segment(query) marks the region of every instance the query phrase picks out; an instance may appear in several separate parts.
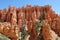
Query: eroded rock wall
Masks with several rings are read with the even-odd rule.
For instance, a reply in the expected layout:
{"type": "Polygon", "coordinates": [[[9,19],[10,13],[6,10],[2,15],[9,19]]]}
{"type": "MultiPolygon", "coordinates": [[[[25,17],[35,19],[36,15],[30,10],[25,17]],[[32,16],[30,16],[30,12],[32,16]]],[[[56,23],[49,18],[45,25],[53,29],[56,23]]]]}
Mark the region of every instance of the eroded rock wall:
{"type": "MultiPolygon", "coordinates": [[[[51,30],[55,32],[54,34],[56,33],[58,36],[60,36],[60,16],[58,15],[51,9],[51,6],[47,5],[46,6],[31,6],[31,5],[27,5],[26,7],[22,7],[22,8],[16,8],[16,7],[9,6],[9,8],[8,9],[2,9],[2,10],[0,10],[0,20],[1,22],[9,22],[10,24],[16,24],[19,25],[19,28],[22,28],[22,25],[25,24],[27,26],[28,32],[30,34],[30,37],[29,40],[36,40],[37,39],[37,35],[38,35],[37,31],[36,31],[36,25],[35,23],[37,18],[39,21],[40,17],[42,15],[42,13],[45,13],[45,19],[42,22],[45,20],[46,21],[47,20],[48,22],[45,23],[45,24],[43,23],[43,29],[42,29],[43,30],[42,33],[44,37],[44,40],[50,40],[49,38],[50,38],[51,35],[54,35],[52,33],[47,33],[47,32],[50,32],[51,30]],[[47,25],[47,27],[44,26],[46,24],[49,24],[49,26],[47,25]],[[45,39],[45,34],[47,35],[47,38],[45,39]],[[47,30],[47,32],[44,31],[47,30]],[[48,36],[50,37],[48,38],[48,36]],[[49,34],[49,35],[46,34],[49,34]],[[47,28],[45,29],[45,28],[47,28]],[[44,32],[45,32],[45,33],[44,32]],[[51,34],[51,35],[50,34],[51,34]]],[[[56,40],[53,38],[51,40],[56,40]]],[[[1,33],[3,33],[1,32],[1,33]]],[[[7,34],[7,33],[6,33],[7,34]]]]}

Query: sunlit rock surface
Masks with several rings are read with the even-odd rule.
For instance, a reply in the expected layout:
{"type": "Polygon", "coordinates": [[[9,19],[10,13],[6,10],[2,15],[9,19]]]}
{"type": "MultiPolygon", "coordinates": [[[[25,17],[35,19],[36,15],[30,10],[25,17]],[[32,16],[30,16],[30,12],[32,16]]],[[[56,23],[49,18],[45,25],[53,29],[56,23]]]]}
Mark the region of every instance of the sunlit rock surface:
{"type": "Polygon", "coordinates": [[[24,29],[26,28],[26,30],[24,30],[24,31],[27,31],[29,35],[27,36],[27,38],[25,38],[25,40],[42,40],[42,39],[38,38],[38,36],[40,32],[37,32],[37,29],[36,29],[36,18],[37,20],[41,21],[42,27],[41,29],[42,29],[42,33],[41,34],[42,34],[44,40],[57,40],[57,39],[60,40],[59,36],[60,37],[60,15],[57,14],[52,10],[50,5],[45,5],[45,6],[31,6],[31,5],[27,5],[26,7],[22,7],[22,8],[16,8],[17,7],[9,6],[9,8],[8,9],[2,9],[2,10],[0,10],[0,33],[3,34],[9,37],[11,40],[20,40],[18,39],[18,34],[19,32],[23,32],[23,27],[25,27],[24,29]],[[41,16],[43,16],[42,14],[44,13],[45,14],[44,20],[43,17],[41,18],[41,16]],[[41,20],[42,18],[43,20],[41,20]],[[23,26],[24,24],[25,26],[23,26]],[[41,19],[40,19],[41,18],[41,19]]]}

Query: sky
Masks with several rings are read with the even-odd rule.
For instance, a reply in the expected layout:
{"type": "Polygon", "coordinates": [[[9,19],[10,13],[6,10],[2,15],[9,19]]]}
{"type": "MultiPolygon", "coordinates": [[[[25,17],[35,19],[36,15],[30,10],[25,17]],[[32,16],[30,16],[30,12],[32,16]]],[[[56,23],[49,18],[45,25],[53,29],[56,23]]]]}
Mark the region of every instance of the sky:
{"type": "Polygon", "coordinates": [[[9,5],[17,7],[22,7],[28,5],[33,5],[31,6],[37,5],[42,6],[47,5],[51,5],[53,10],[58,14],[60,15],[60,0],[0,0],[0,10],[6,8],[7,9],[9,5]]]}

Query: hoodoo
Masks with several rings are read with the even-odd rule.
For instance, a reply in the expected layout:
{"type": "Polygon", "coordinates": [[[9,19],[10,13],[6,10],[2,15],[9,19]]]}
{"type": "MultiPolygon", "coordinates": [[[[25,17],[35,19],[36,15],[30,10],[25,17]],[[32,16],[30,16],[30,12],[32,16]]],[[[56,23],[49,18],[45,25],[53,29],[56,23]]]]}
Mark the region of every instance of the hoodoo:
{"type": "MultiPolygon", "coordinates": [[[[9,8],[8,9],[2,9],[2,10],[0,10],[0,35],[3,35],[8,38],[8,40],[60,40],[60,16],[53,11],[50,5],[45,5],[45,6],[31,6],[31,5],[27,5],[26,7],[22,7],[22,8],[16,8],[16,7],[9,6],[9,8]]],[[[4,37],[3,38],[1,38],[3,40],[4,37]]],[[[6,39],[7,40],[7,39],[6,39]]]]}

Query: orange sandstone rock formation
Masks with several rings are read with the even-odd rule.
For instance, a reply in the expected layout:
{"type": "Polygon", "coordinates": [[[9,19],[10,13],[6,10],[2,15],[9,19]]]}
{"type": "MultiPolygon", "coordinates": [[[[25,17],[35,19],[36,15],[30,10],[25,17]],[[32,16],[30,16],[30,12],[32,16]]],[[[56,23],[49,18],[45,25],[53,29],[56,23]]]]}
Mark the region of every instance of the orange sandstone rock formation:
{"type": "Polygon", "coordinates": [[[2,21],[4,23],[0,25],[0,33],[2,33],[10,37],[10,38],[12,38],[12,40],[17,40],[17,36],[16,35],[17,33],[15,31],[17,31],[18,32],[19,29],[20,31],[22,31],[22,26],[25,24],[27,26],[27,29],[28,29],[27,31],[28,31],[29,35],[30,35],[29,40],[37,40],[38,32],[36,31],[36,25],[35,23],[37,18],[39,20],[43,12],[44,12],[45,15],[45,19],[42,21],[42,33],[44,40],[55,40],[57,36],[60,36],[60,16],[57,14],[51,9],[51,6],[47,5],[46,6],[31,6],[31,5],[27,5],[26,7],[22,7],[22,8],[11,7],[10,5],[9,7],[8,10],[4,9],[3,10],[0,10],[0,21],[2,21]],[[9,28],[6,26],[8,24],[8,21],[10,24],[9,24],[9,28]],[[19,25],[16,27],[16,29],[15,28],[13,25],[19,25]],[[7,22],[7,24],[5,25],[5,23],[4,22],[7,22]],[[18,29],[18,30],[15,30],[18,29]],[[3,31],[3,30],[5,30],[3,31]],[[4,24],[4,25],[3,24],[4,24]],[[13,29],[14,29],[14,30],[13,29]],[[7,33],[8,32],[8,33],[7,33]],[[52,35],[53,35],[53,36],[52,35]],[[53,37],[54,36],[54,37],[53,37]]]}

